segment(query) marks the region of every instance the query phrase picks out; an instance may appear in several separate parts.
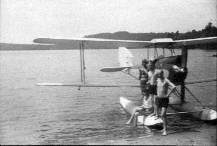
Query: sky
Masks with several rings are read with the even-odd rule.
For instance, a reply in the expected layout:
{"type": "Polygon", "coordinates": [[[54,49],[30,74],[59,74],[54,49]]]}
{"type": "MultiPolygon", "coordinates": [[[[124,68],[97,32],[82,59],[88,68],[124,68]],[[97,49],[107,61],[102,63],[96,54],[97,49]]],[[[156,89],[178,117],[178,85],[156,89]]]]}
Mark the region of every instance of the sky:
{"type": "Polygon", "coordinates": [[[39,37],[48,37],[69,38],[82,37],[86,35],[107,32],[113,33],[119,31],[127,31],[133,33],[158,32],[176,32],[177,30],[180,32],[186,32],[194,29],[199,30],[205,27],[210,21],[217,27],[217,20],[216,16],[217,12],[217,4],[216,0],[0,0],[0,42],[11,43],[32,43],[32,40],[39,37]]]}

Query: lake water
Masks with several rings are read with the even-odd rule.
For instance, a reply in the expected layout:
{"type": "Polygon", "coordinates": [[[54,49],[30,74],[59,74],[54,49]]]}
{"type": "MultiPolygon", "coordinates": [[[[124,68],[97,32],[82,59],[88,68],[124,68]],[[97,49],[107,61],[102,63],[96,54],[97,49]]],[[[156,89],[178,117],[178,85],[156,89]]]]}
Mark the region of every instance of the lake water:
{"type": "MultiPolygon", "coordinates": [[[[49,86],[35,86],[39,82],[48,82],[71,83],[80,82],[80,73],[79,50],[38,50],[36,51],[0,51],[0,144],[88,144],[100,141],[127,139],[152,136],[160,132],[155,131],[151,131],[142,127],[135,128],[125,124],[129,117],[121,108],[119,104],[119,96],[126,96],[133,100],[140,101],[140,88],[81,88],[81,91],[77,88],[68,86],[59,86],[53,87],[49,86]]],[[[99,71],[102,67],[113,66],[118,66],[118,51],[114,48],[109,50],[85,50],[86,75],[88,83],[113,84],[138,84],[138,81],[126,75],[119,72],[115,73],[104,73],[99,71]]],[[[188,64],[189,74],[186,81],[216,78],[216,57],[211,57],[217,51],[193,50],[189,50],[188,64]]],[[[203,104],[216,109],[216,81],[210,83],[206,83],[188,86],[197,97],[201,100],[203,104]]],[[[169,117],[169,130],[173,130],[182,129],[187,127],[193,129],[206,123],[201,122],[185,116],[177,116],[169,117]]],[[[146,50],[136,49],[132,51],[134,55],[134,63],[139,64],[142,59],[147,56],[146,50]]],[[[186,100],[196,102],[190,97],[186,100]]]]}

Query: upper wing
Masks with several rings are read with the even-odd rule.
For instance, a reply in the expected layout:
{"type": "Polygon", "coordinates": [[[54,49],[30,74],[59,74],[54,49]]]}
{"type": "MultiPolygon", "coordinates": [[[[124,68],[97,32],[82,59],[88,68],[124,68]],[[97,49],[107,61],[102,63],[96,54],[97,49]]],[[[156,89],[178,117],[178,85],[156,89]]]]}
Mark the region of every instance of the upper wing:
{"type": "Polygon", "coordinates": [[[199,83],[212,82],[217,81],[216,77],[215,79],[211,79],[201,80],[193,81],[189,81],[185,82],[186,85],[199,83]]]}
{"type": "Polygon", "coordinates": [[[217,37],[207,37],[203,38],[199,38],[191,39],[178,40],[174,40],[170,38],[166,38],[156,39],[151,40],[152,46],[154,46],[164,48],[170,48],[171,46],[176,47],[187,46],[200,44],[204,44],[217,43],[217,37]]]}
{"type": "Polygon", "coordinates": [[[135,48],[141,48],[153,46],[158,47],[167,48],[171,46],[177,47],[184,46],[194,45],[198,44],[202,44],[217,43],[217,37],[207,37],[203,38],[190,39],[178,40],[174,40],[170,38],[168,38],[154,39],[150,41],[134,40],[120,40],[110,39],[90,38],[38,38],[32,41],[36,43],[49,44],[60,44],[69,45],[76,49],[78,49],[81,42],[83,42],[91,48],[96,48],[94,49],[101,48],[103,49],[108,48],[116,48],[120,47],[135,48]]]}
{"type": "Polygon", "coordinates": [[[108,39],[90,38],[54,38],[38,38],[32,41],[36,43],[49,44],[62,44],[67,45],[67,44],[72,46],[73,48],[78,49],[81,42],[85,42],[85,46],[86,45],[91,48],[95,49],[100,48],[104,49],[107,48],[116,48],[120,47],[135,48],[139,48],[151,45],[152,43],[151,41],[147,41],[133,40],[122,40],[108,39]]]}
{"type": "Polygon", "coordinates": [[[63,38],[39,38],[32,40],[36,43],[45,43],[49,44],[52,43],[54,44],[59,42],[57,41],[67,42],[80,41],[84,41],[99,42],[118,42],[122,43],[120,42],[127,43],[151,43],[151,41],[134,40],[123,40],[109,39],[93,38],[69,38],[71,39],[63,38]]]}
{"type": "Polygon", "coordinates": [[[174,46],[184,46],[193,45],[202,44],[217,43],[217,37],[207,37],[205,38],[201,38],[191,39],[177,40],[174,41],[174,46]]]}

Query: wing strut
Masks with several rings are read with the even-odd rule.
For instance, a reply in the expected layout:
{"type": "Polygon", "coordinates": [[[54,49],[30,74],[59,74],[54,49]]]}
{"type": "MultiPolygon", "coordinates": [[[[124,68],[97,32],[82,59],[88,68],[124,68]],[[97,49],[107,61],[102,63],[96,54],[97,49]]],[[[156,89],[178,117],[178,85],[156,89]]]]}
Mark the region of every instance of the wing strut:
{"type": "Polygon", "coordinates": [[[81,74],[81,81],[84,86],[85,83],[85,66],[84,51],[84,41],[81,41],[80,46],[80,60],[81,74]]]}
{"type": "MultiPolygon", "coordinates": [[[[185,44],[184,47],[182,49],[182,54],[181,65],[188,73],[187,68],[187,64],[188,52],[187,47],[185,44]]],[[[185,85],[184,80],[181,84],[181,101],[184,102],[185,100],[185,87],[186,89],[185,85]]]]}

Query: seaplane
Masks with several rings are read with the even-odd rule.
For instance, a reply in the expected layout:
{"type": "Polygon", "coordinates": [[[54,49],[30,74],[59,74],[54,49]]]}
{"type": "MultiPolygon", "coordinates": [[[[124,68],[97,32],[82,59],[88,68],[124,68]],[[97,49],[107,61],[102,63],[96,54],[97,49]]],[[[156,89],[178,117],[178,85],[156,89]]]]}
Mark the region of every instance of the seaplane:
{"type": "MultiPolygon", "coordinates": [[[[204,37],[206,38],[201,38],[178,40],[174,40],[170,38],[162,38],[152,39],[151,41],[135,40],[117,40],[113,39],[93,38],[73,38],[75,39],[67,38],[38,38],[33,41],[35,43],[46,44],[50,44],[54,45],[59,43],[63,43],[72,44],[73,46],[77,45],[77,47],[80,51],[80,59],[81,81],[79,84],[67,83],[37,83],[37,85],[42,86],[68,86],[79,87],[79,89],[82,87],[140,87],[139,81],[137,85],[131,84],[120,85],[116,84],[114,85],[90,84],[86,82],[85,77],[85,68],[86,70],[85,61],[85,47],[89,45],[99,44],[103,45],[106,43],[108,43],[119,48],[119,60],[120,66],[114,67],[104,67],[99,71],[106,72],[121,72],[131,76],[136,79],[138,79],[129,72],[132,70],[138,69],[139,65],[133,65],[132,60],[133,54],[128,50],[134,48],[138,49],[139,48],[147,50],[147,59],[149,59],[149,50],[154,50],[155,65],[157,69],[161,69],[165,71],[168,79],[172,82],[178,87],[180,87],[180,92],[177,92],[172,95],[176,97],[169,97],[169,106],[178,112],[172,113],[168,113],[168,115],[179,114],[188,114],[198,119],[205,121],[217,121],[217,112],[213,109],[204,106],[190,90],[187,86],[190,84],[194,84],[206,82],[212,82],[217,80],[215,79],[208,79],[197,81],[185,81],[188,74],[187,62],[188,56],[188,50],[191,45],[204,44],[217,43],[217,37],[204,37]],[[196,100],[198,104],[191,103],[186,101],[186,91],[196,100]],[[181,55],[175,55],[175,48],[181,49],[181,55]],[[172,54],[169,56],[165,56],[165,50],[169,50],[172,54]],[[163,51],[163,55],[159,55],[157,51],[160,47],[163,51]]],[[[137,117],[137,125],[153,126],[158,125],[162,125],[162,120],[159,118],[142,115],[137,117]]],[[[125,97],[120,97],[120,104],[123,109],[129,114],[133,114],[135,109],[138,105],[133,102],[125,97]]]]}

